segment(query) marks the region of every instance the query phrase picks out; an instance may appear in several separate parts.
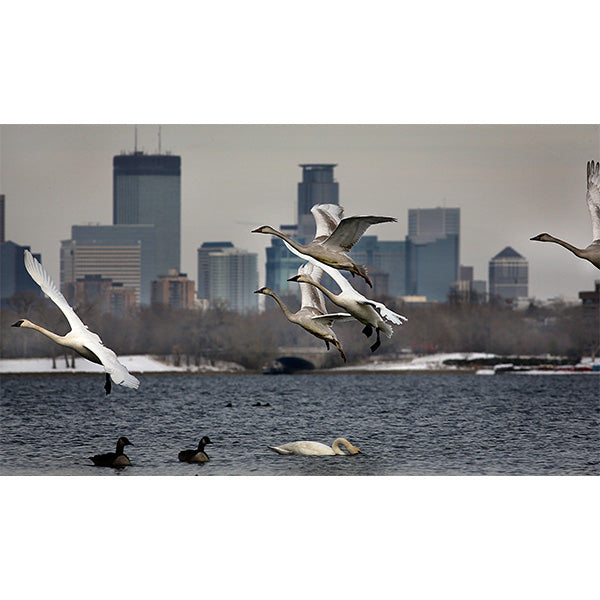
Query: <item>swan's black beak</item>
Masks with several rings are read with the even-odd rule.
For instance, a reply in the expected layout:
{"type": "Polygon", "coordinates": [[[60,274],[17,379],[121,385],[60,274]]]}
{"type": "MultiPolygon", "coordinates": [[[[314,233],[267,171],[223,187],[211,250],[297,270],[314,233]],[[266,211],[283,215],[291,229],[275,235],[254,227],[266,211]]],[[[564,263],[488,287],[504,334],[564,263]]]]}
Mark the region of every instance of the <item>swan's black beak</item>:
{"type": "Polygon", "coordinates": [[[18,320],[18,321],[11,325],[11,327],[20,327],[22,325],[23,321],[24,320],[18,320]]]}
{"type": "Polygon", "coordinates": [[[300,275],[296,275],[292,277],[287,280],[287,281],[292,282],[294,282],[298,280],[299,276],[300,275]]]}

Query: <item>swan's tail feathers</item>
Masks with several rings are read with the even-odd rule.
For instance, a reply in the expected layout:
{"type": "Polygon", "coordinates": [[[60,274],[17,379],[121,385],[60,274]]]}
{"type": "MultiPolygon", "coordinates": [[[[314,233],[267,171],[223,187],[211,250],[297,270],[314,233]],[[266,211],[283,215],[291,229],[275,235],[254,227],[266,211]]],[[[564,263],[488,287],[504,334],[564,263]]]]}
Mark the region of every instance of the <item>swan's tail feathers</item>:
{"type": "Polygon", "coordinates": [[[269,449],[273,450],[275,452],[281,455],[290,455],[293,453],[280,447],[270,447],[269,445],[269,449]]]}

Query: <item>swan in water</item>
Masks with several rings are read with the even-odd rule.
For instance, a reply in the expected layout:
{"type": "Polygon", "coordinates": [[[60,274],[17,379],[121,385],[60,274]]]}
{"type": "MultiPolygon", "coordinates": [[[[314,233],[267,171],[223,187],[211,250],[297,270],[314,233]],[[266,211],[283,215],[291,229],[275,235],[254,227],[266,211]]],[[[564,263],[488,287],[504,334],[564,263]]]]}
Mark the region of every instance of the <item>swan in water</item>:
{"type": "Polygon", "coordinates": [[[272,450],[282,455],[347,455],[341,450],[340,445],[343,445],[351,455],[361,453],[360,449],[354,446],[344,438],[337,438],[333,443],[331,447],[319,442],[309,441],[298,441],[284,444],[280,446],[268,447],[272,450]]]}
{"type": "Polygon", "coordinates": [[[207,462],[210,460],[208,456],[204,451],[205,446],[212,443],[208,436],[205,436],[200,439],[198,447],[196,450],[190,449],[182,450],[178,455],[178,459],[183,462],[194,463],[207,462]]]}
{"type": "Polygon", "coordinates": [[[592,223],[593,236],[593,240],[587,247],[582,249],[575,247],[569,243],[553,236],[547,233],[542,233],[529,239],[534,241],[553,242],[565,247],[577,256],[590,262],[600,270],[600,162],[591,161],[587,163],[587,190],[586,199],[592,223]]]}
{"type": "Polygon", "coordinates": [[[376,351],[381,344],[380,331],[390,338],[393,332],[392,328],[386,321],[399,325],[408,320],[405,316],[396,313],[387,308],[384,304],[367,298],[354,289],[350,283],[341,272],[324,264],[319,264],[312,256],[304,255],[289,245],[284,241],[290,250],[299,257],[309,261],[327,273],[337,283],[341,291],[338,295],[325,288],[320,282],[312,279],[304,273],[300,273],[288,280],[315,286],[334,303],[342,308],[353,317],[365,325],[362,331],[369,338],[375,329],[377,339],[370,347],[372,352],[376,351]]]}
{"type": "MultiPolygon", "coordinates": [[[[316,337],[325,341],[328,350],[332,343],[338,350],[344,361],[346,361],[346,356],[332,328],[334,322],[351,319],[351,315],[347,313],[326,313],[324,298],[319,290],[309,285],[301,285],[301,308],[293,314],[281,299],[268,287],[263,287],[254,292],[270,296],[278,303],[285,317],[291,322],[299,325],[308,332],[316,337]]],[[[322,274],[322,268],[308,263],[300,266],[298,270],[299,275],[310,275],[320,280],[322,274]]]]}
{"type": "Polygon", "coordinates": [[[372,287],[371,282],[364,266],[356,264],[347,254],[358,241],[370,225],[389,222],[396,222],[397,218],[380,216],[355,216],[343,218],[343,208],[337,205],[326,204],[312,206],[311,211],[314,216],[316,224],[315,238],[309,243],[304,245],[290,238],[281,232],[267,225],[262,226],[252,231],[254,233],[261,233],[275,235],[303,254],[312,256],[319,261],[337,269],[346,270],[363,278],[372,287]]]}
{"type": "Polygon", "coordinates": [[[92,362],[103,365],[106,374],[105,388],[107,396],[111,391],[111,378],[116,383],[125,387],[137,389],[139,385],[138,379],[131,375],[124,365],[120,363],[115,353],[103,344],[99,336],[88,329],[75,313],[43,266],[34,257],[26,248],[24,258],[26,269],[45,294],[54,302],[63,313],[71,327],[71,331],[63,336],[54,333],[26,319],[21,319],[14,323],[12,327],[24,327],[38,331],[60,345],[73,350],[83,357],[92,362]]]}
{"type": "Polygon", "coordinates": [[[95,466],[115,467],[114,468],[127,466],[131,465],[129,458],[124,454],[123,450],[126,445],[134,445],[125,437],[120,437],[117,442],[116,452],[101,454],[89,457],[93,462],[95,466]]]}

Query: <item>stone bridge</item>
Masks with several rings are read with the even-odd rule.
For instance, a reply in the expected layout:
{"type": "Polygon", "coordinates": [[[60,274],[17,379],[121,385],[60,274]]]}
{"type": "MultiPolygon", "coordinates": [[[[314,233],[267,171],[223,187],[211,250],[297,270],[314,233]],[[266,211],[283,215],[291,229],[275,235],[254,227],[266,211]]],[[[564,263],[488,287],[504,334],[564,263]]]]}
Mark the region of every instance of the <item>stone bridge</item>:
{"type": "Polygon", "coordinates": [[[273,373],[282,372],[291,372],[322,368],[330,356],[329,352],[336,351],[332,346],[328,352],[324,344],[322,348],[318,347],[278,347],[278,358],[271,364],[265,367],[264,371],[273,373]]]}

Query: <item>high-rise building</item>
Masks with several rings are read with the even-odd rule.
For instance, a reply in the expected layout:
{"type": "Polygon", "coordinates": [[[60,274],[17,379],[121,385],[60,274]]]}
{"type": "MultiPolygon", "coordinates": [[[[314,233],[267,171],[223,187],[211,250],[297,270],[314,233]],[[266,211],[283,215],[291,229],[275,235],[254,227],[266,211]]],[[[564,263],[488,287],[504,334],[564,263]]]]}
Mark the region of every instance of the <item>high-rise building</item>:
{"type": "Polygon", "coordinates": [[[253,293],[258,288],[257,254],[235,248],[231,242],[205,242],[198,250],[198,298],[212,304],[216,301],[225,301],[231,310],[241,312],[258,308],[257,295],[253,293]]]}
{"type": "MultiPolygon", "coordinates": [[[[302,172],[302,181],[298,183],[297,196],[297,225],[280,225],[280,231],[302,243],[308,243],[314,238],[316,227],[314,217],[311,212],[312,206],[316,204],[339,204],[339,184],[334,179],[334,169],[337,164],[301,164],[302,172]]],[[[297,274],[298,268],[304,262],[289,251],[281,240],[273,236],[271,240],[271,245],[266,250],[266,285],[276,292],[282,294],[292,293],[299,294],[299,285],[286,281],[291,277],[297,274]]]]}
{"type": "Polygon", "coordinates": [[[5,195],[0,193],[0,244],[2,244],[6,241],[5,238],[5,195]]]}
{"type": "Polygon", "coordinates": [[[67,288],[67,283],[73,283],[85,277],[98,275],[135,290],[137,303],[149,304],[151,299],[151,282],[155,276],[155,229],[153,225],[88,225],[84,226],[72,226],[72,238],[61,242],[60,269],[61,288],[67,292],[71,289],[77,291],[75,287],[67,288]]]}
{"type": "Polygon", "coordinates": [[[66,283],[63,289],[65,297],[97,306],[102,313],[110,313],[115,315],[124,316],[134,309],[137,304],[136,299],[136,294],[133,288],[125,287],[122,283],[114,282],[109,278],[105,278],[100,275],[87,275],[72,282],[66,283]]]}
{"type": "MultiPolygon", "coordinates": [[[[11,241],[6,241],[0,245],[0,294],[3,304],[16,293],[23,292],[31,292],[37,296],[41,296],[41,291],[39,287],[31,277],[27,271],[24,264],[24,249],[30,250],[30,246],[21,246],[11,241]]],[[[41,263],[41,254],[32,254],[41,263]]]]}
{"type": "Polygon", "coordinates": [[[180,270],[181,222],[181,157],[168,154],[146,154],[138,150],[130,154],[117,155],[113,159],[113,221],[114,225],[129,224],[150,224],[155,226],[156,270],[152,277],[154,281],[161,275],[167,275],[170,269],[180,270]]]}
{"type": "Polygon", "coordinates": [[[314,218],[310,210],[314,204],[339,204],[339,184],[334,179],[333,169],[338,164],[300,164],[302,171],[302,180],[298,185],[297,224],[298,229],[297,233],[299,240],[303,243],[310,241],[314,238],[316,228],[314,218]]]}
{"type": "Polygon", "coordinates": [[[185,309],[190,309],[194,307],[194,282],[188,279],[186,273],[178,273],[175,269],[171,269],[167,275],[160,276],[158,280],[152,282],[152,304],[159,303],[166,305],[172,308],[185,309]]]}
{"type": "MultiPolygon", "coordinates": [[[[382,241],[373,235],[363,235],[353,248],[350,254],[355,262],[365,265],[370,278],[373,283],[373,294],[377,296],[383,296],[387,295],[397,297],[405,294],[406,264],[406,241],[382,241]],[[388,275],[382,278],[382,274],[388,275]]],[[[361,283],[355,280],[352,285],[358,289],[361,283]]]]}
{"type": "Polygon", "coordinates": [[[502,251],[493,257],[489,262],[489,288],[490,298],[499,297],[507,300],[511,300],[528,297],[528,261],[511,247],[505,247],[502,251]]]}
{"type": "Polygon", "coordinates": [[[459,279],[460,208],[436,208],[434,209],[409,209],[408,215],[409,231],[406,240],[406,294],[425,297],[431,301],[446,301],[452,283],[459,279]]]}

